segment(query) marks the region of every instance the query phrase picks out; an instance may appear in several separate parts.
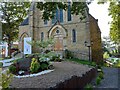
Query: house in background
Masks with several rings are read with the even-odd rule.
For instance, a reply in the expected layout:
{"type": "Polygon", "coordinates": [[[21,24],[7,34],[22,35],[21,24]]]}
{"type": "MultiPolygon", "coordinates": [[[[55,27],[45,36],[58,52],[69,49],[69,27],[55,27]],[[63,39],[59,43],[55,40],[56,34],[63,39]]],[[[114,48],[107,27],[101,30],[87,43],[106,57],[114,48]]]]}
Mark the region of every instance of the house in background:
{"type": "MultiPolygon", "coordinates": [[[[23,53],[24,47],[24,38],[27,37],[31,37],[33,41],[34,40],[39,40],[41,41],[46,40],[51,37],[54,38],[55,42],[55,44],[53,48],[52,49],[60,53],[64,53],[65,49],[67,49],[72,52],[75,57],[78,58],[82,59],[87,60],[90,58],[94,61],[98,63],[102,61],[103,60],[102,55],[102,50],[101,37],[101,33],[98,24],[98,20],[96,20],[93,16],[89,14],[89,9],[86,10],[86,17],[84,21],[80,20],[80,16],[76,15],[72,15],[70,10],[70,6],[68,6],[68,10],[66,11],[65,11],[61,9],[56,10],[56,14],[54,18],[48,21],[42,19],[42,11],[36,8],[36,3],[33,2],[30,8],[28,16],[21,24],[19,27],[19,48],[23,53]]],[[[32,48],[32,52],[40,52],[40,49],[33,46],[32,48]]]]}

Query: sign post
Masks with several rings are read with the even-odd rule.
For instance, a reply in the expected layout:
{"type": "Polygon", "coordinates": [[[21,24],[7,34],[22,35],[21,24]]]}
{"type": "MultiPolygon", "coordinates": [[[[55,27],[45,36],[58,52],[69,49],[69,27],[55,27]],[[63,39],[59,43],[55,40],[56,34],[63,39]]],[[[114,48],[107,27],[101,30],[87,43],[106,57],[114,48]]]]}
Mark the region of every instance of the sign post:
{"type": "Polygon", "coordinates": [[[31,37],[25,37],[24,40],[24,55],[27,54],[31,54],[32,53],[32,49],[31,45],[26,42],[30,42],[32,40],[31,37]]]}

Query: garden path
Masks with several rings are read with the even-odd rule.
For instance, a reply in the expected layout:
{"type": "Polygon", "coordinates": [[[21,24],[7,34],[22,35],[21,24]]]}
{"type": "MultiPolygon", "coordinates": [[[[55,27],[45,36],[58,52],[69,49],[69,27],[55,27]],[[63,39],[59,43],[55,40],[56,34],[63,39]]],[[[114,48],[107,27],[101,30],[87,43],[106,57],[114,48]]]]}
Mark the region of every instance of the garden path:
{"type": "Polygon", "coordinates": [[[107,67],[103,67],[104,77],[104,78],[101,82],[101,84],[97,86],[97,90],[99,89],[100,90],[104,90],[102,89],[108,90],[112,90],[110,89],[115,90],[120,90],[120,68],[107,67]]]}

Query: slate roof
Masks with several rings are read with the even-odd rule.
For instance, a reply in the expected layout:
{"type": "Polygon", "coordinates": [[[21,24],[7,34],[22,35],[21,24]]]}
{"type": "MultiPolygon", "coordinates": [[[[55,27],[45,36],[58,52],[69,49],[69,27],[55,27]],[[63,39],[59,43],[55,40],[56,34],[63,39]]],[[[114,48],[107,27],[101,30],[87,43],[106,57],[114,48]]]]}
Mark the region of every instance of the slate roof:
{"type": "Polygon", "coordinates": [[[21,24],[20,26],[28,25],[29,23],[29,18],[27,17],[21,24]]]}

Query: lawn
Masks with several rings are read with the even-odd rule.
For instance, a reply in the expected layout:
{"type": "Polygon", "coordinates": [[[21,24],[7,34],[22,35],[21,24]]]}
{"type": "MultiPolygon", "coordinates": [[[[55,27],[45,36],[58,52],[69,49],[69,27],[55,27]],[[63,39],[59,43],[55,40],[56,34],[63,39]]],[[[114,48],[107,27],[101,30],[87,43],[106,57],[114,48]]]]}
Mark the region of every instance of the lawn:
{"type": "Polygon", "coordinates": [[[87,60],[81,60],[77,58],[73,58],[71,59],[67,59],[68,61],[72,61],[77,63],[85,65],[96,66],[96,63],[95,62],[91,62],[87,60]]]}

